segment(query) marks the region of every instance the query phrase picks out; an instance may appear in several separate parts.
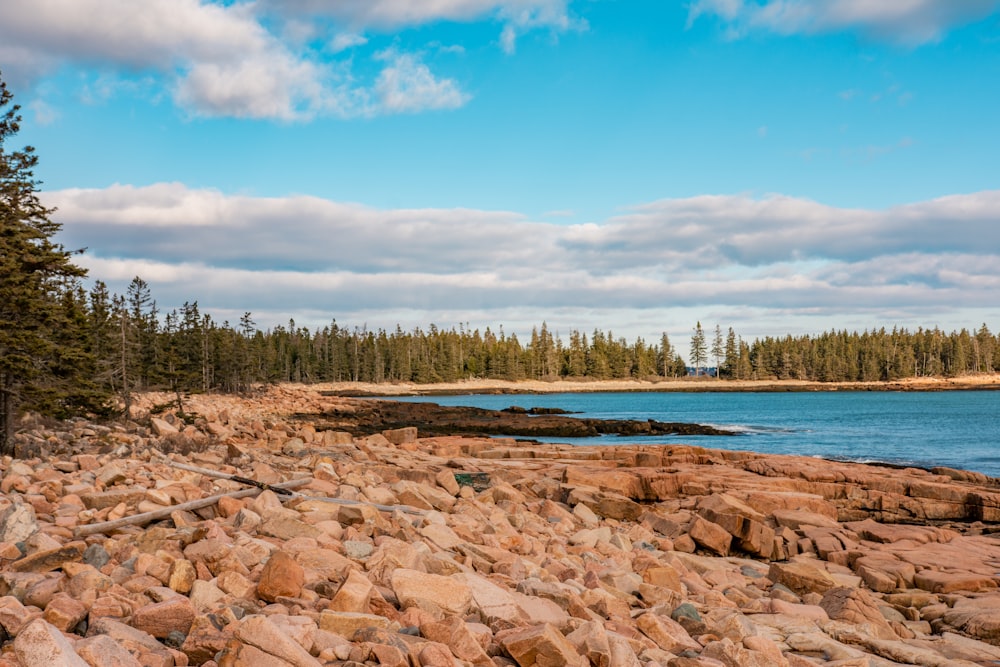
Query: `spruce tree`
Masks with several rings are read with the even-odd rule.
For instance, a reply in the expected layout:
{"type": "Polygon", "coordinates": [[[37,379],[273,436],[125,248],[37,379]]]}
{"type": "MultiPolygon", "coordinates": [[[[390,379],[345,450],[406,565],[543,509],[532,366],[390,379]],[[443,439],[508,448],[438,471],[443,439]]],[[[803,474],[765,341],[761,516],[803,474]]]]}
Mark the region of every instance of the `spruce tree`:
{"type": "Polygon", "coordinates": [[[691,337],[690,346],[691,364],[693,364],[696,376],[700,375],[702,369],[707,362],[708,356],[708,350],[705,333],[699,320],[691,337]]]}
{"type": "Polygon", "coordinates": [[[9,151],[7,144],[19,130],[21,118],[18,105],[12,103],[12,97],[0,75],[0,455],[16,454],[13,438],[16,417],[22,409],[41,407],[57,413],[72,412],[82,402],[94,404],[96,396],[79,396],[75,375],[85,360],[88,342],[78,329],[86,324],[80,320],[76,299],[77,281],[86,272],[71,262],[72,253],[52,240],[61,226],[49,219],[53,211],[40,202],[33,172],[38,160],[31,146],[9,151]]]}

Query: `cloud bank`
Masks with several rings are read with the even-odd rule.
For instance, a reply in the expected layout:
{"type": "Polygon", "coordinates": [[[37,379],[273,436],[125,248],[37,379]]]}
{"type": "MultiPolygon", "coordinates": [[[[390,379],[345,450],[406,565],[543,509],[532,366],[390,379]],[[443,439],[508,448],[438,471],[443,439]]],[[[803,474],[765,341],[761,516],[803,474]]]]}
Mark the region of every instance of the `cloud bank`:
{"type": "Polygon", "coordinates": [[[562,321],[567,326],[621,329],[623,312],[634,332],[648,337],[666,326],[652,323],[667,309],[698,309],[737,318],[742,311],[789,325],[789,317],[813,318],[823,329],[850,321],[937,324],[924,318],[955,314],[995,317],[1000,263],[1000,190],[957,195],[882,210],[844,209],[786,196],[721,195],[654,201],[597,224],[564,225],[533,221],[513,212],[466,209],[383,209],[310,197],[264,198],[231,195],[168,183],[145,187],[117,186],[99,190],[65,190],[45,193],[45,202],[56,207],[67,247],[89,247],[81,263],[120,292],[134,275],[143,276],[166,307],[197,299],[207,313],[254,311],[260,322],[295,317],[299,320],[367,322],[388,328],[398,323],[460,322],[562,321]]]}

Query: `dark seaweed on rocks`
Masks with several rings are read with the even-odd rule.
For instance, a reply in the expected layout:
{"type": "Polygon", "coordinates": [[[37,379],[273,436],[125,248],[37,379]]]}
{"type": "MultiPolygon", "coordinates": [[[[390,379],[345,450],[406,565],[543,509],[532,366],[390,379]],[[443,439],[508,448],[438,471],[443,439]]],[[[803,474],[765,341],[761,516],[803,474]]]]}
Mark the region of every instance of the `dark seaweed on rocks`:
{"type": "Polygon", "coordinates": [[[297,414],[296,418],[312,420],[318,429],[331,428],[349,431],[358,435],[368,435],[391,429],[415,427],[422,436],[440,436],[461,434],[517,436],[526,437],[555,437],[578,438],[602,435],[637,436],[692,435],[731,436],[740,434],[705,425],[651,420],[611,420],[571,417],[559,414],[547,414],[457,406],[443,406],[433,403],[414,403],[379,400],[363,400],[356,411],[350,414],[297,414]]]}

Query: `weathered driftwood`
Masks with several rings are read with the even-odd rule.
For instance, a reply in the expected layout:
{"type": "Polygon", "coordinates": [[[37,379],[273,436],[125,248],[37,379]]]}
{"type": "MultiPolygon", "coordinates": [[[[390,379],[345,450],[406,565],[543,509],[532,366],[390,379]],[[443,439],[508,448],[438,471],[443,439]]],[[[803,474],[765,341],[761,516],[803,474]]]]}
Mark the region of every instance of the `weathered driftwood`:
{"type": "MultiPolygon", "coordinates": [[[[114,520],[80,526],[75,531],[76,537],[83,537],[88,535],[116,530],[122,527],[144,525],[151,522],[167,518],[177,511],[191,511],[213,505],[223,497],[238,498],[253,496],[263,492],[260,488],[253,487],[198,499],[152,511],[125,517],[114,520]]],[[[298,479],[270,486],[289,489],[308,484],[309,479],[298,479]]]]}
{"type": "Polygon", "coordinates": [[[171,467],[183,470],[198,473],[210,477],[233,481],[250,486],[254,486],[263,490],[272,490],[281,495],[289,496],[294,495],[292,491],[283,488],[278,484],[269,484],[235,474],[225,473],[210,469],[177,462],[164,458],[159,461],[171,467]]]}
{"type": "MultiPolygon", "coordinates": [[[[320,496],[312,496],[285,490],[283,495],[287,497],[298,498],[343,505],[364,505],[373,507],[379,511],[388,512],[401,511],[408,514],[425,515],[426,511],[406,505],[384,505],[366,501],[320,496]]],[[[195,472],[206,476],[240,482],[246,484],[252,484],[260,488],[270,487],[276,491],[282,490],[280,484],[268,485],[239,476],[214,470],[172,461],[168,459],[161,459],[160,462],[175,468],[191,472],[195,472]]]]}

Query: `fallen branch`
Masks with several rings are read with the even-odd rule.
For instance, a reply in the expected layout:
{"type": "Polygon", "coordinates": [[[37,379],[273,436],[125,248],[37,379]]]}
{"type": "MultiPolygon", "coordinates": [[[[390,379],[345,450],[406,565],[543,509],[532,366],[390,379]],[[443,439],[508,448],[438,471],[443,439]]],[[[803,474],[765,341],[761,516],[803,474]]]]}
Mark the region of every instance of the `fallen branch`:
{"type": "MultiPolygon", "coordinates": [[[[109,532],[126,526],[141,525],[170,517],[176,511],[191,511],[214,505],[223,497],[240,498],[255,496],[263,491],[259,488],[248,488],[190,501],[152,511],[121,518],[114,520],[80,526],[75,531],[75,536],[82,537],[97,533],[109,532]]],[[[298,479],[270,486],[285,489],[290,489],[308,484],[309,479],[298,479]]]]}
{"type": "Polygon", "coordinates": [[[233,474],[221,472],[209,469],[176,462],[163,458],[159,461],[171,467],[197,473],[210,477],[228,480],[255,487],[264,490],[271,490],[279,495],[294,496],[293,492],[284,488],[279,484],[270,484],[233,474]]]}
{"type": "Polygon", "coordinates": [[[426,511],[406,505],[384,505],[371,502],[339,498],[333,498],[321,496],[313,496],[276,488],[281,485],[269,485],[246,478],[209,469],[172,461],[164,458],[159,461],[168,466],[187,471],[199,473],[206,476],[234,481],[255,486],[259,488],[269,488],[277,493],[282,493],[288,497],[297,498],[343,505],[365,505],[373,507],[380,511],[389,512],[400,511],[421,516],[425,515],[426,511]]]}

